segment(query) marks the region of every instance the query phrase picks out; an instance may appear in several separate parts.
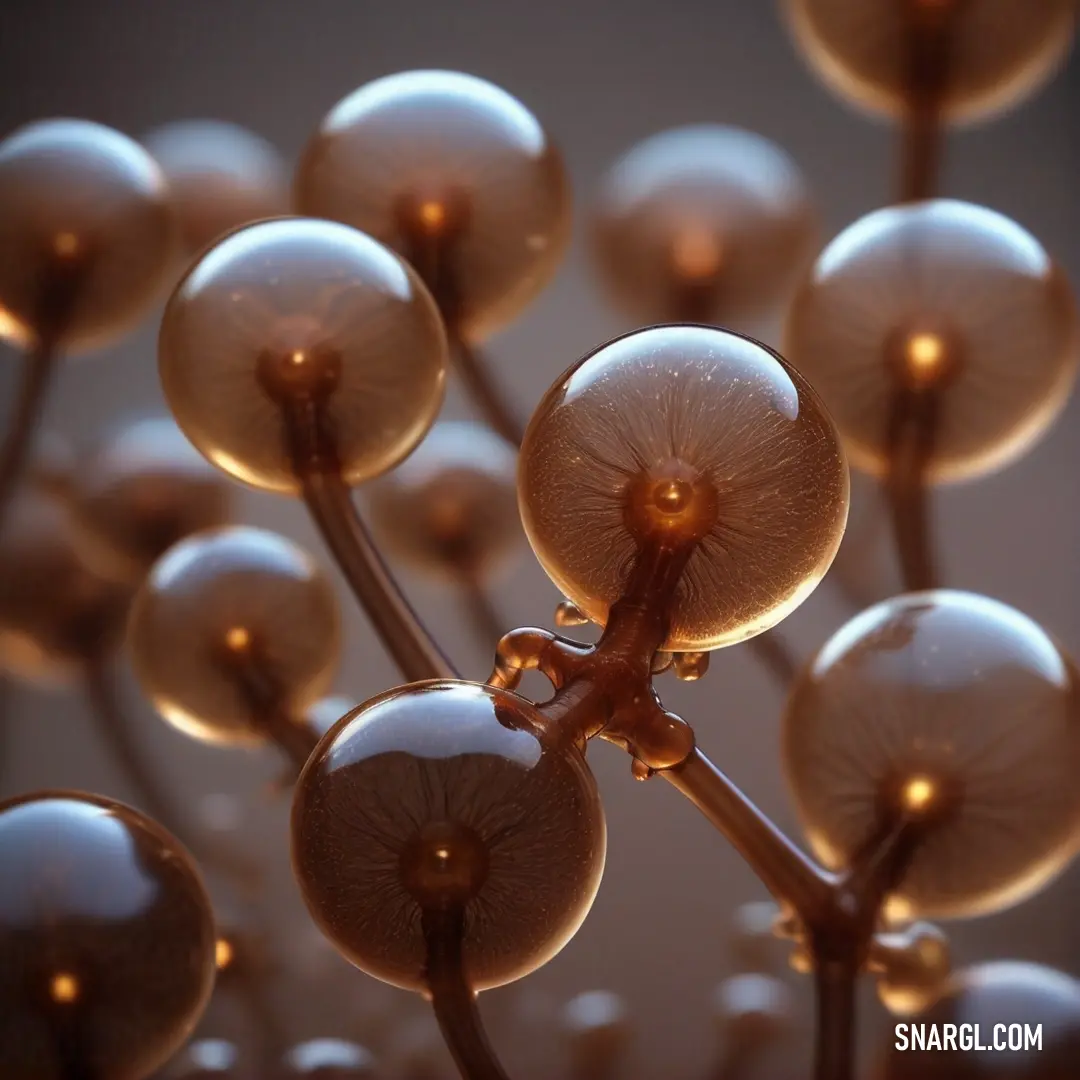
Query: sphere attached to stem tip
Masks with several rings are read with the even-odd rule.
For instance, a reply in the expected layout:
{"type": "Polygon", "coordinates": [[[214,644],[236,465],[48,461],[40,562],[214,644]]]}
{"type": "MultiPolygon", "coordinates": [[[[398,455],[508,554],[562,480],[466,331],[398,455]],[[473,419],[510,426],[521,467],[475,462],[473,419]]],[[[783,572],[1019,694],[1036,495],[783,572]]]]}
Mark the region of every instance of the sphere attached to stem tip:
{"type": "Polygon", "coordinates": [[[570,195],[560,156],[536,118],[509,93],[475,76],[445,71],[411,71],[380,78],[348,95],[329,112],[306,148],[295,178],[294,203],[302,213],[344,222],[374,236],[417,264],[438,262],[438,269],[422,270],[456,330],[474,340],[512,319],[550,280],[569,238],[570,195]]]}
{"type": "Polygon", "coordinates": [[[299,488],[298,466],[285,419],[290,410],[308,418],[331,443],[332,463],[350,485],[369,479],[396,465],[419,443],[437,415],[443,398],[447,345],[441,318],[426,288],[402,260],[373,239],[341,224],[297,218],[284,218],[259,223],[229,234],[196,262],[174,292],[164,314],[159,343],[159,367],[166,398],[182,430],[200,451],[225,472],[255,487],[294,494],[299,488]]]}
{"type": "Polygon", "coordinates": [[[877,991],[880,1002],[895,1016],[912,1016],[928,1008],[944,989],[951,970],[949,942],[944,933],[933,924],[918,922],[903,930],[876,935],[871,947],[871,964],[878,969],[877,991]]]}
{"type": "Polygon", "coordinates": [[[165,719],[188,735],[212,743],[253,744],[262,740],[256,707],[240,673],[242,668],[254,672],[275,707],[297,718],[327,690],[337,667],[340,647],[340,617],[332,587],[310,558],[289,540],[256,528],[234,527],[204,532],[175,545],[154,567],[135,600],[129,630],[132,661],[139,681],[165,719]]]}
{"type": "Polygon", "coordinates": [[[470,683],[436,682],[395,689],[361,706],[326,735],[301,776],[295,792],[292,822],[294,870],[312,917],[345,958],[371,975],[407,989],[424,991],[426,948],[421,913],[450,908],[464,911],[464,965],[467,982],[477,991],[517,980],[550,960],[573,936],[589,910],[600,882],[605,854],[605,824],[595,782],[578,749],[551,743],[531,705],[512,693],[470,683]]]}
{"type": "Polygon", "coordinates": [[[913,93],[923,88],[911,86],[912,38],[922,31],[930,44],[943,46],[947,58],[939,106],[945,120],[960,122],[983,120],[1013,107],[1037,92],[1059,67],[1068,53],[1077,23],[1076,4],[1071,0],[884,0],[784,0],[788,19],[798,47],[815,72],[830,88],[856,106],[887,115],[902,115],[913,103],[913,93]]]}
{"type": "Polygon", "coordinates": [[[171,546],[195,532],[225,524],[231,515],[232,493],[228,481],[195,450],[169,417],[139,419],[116,430],[76,475],[73,508],[74,523],[86,541],[101,550],[100,560],[114,566],[118,576],[138,581],[171,546]]]}
{"type": "Polygon", "coordinates": [[[175,221],[166,181],[156,163],[135,141],[107,127],[82,120],[59,119],[36,122],[18,129],[0,143],[0,334],[25,347],[42,338],[69,352],[104,346],[130,328],[157,296],[175,251],[175,221]]]}
{"type": "Polygon", "coordinates": [[[821,394],[843,436],[855,465],[879,476],[888,470],[890,420],[899,394],[929,392],[936,394],[936,419],[927,479],[938,481],[972,478],[1002,467],[1024,453],[1058,416],[1075,381],[1080,345],[1076,310],[1067,279],[1035,239],[1020,226],[992,210],[950,199],[876,210],[848,228],[826,247],[792,305],[785,334],[786,356],[821,394]]]}
{"type": "Polygon", "coordinates": [[[889,1045],[874,1076],[880,1080],[1069,1080],[1076,1075],[1076,1065],[1080,1058],[1080,982],[1062,972],[1038,964],[1006,961],[982,964],[958,973],[951,981],[945,993],[907,1029],[908,1033],[924,1024],[923,1036],[936,1032],[939,1040],[946,1025],[953,1025],[958,1039],[952,1046],[929,1044],[925,1049],[911,1043],[903,1050],[896,1048],[896,1035],[890,1025],[889,1045]],[[976,1025],[983,1050],[975,1047],[976,1025]],[[1039,1028],[1038,1044],[1033,1038],[1039,1028]]]}
{"type": "Polygon", "coordinates": [[[83,674],[87,665],[111,656],[122,644],[132,589],[101,574],[89,551],[72,528],[70,516],[60,501],[46,493],[27,487],[15,499],[0,538],[0,667],[17,678],[46,683],[64,682],[83,674]]]}
{"type": "Polygon", "coordinates": [[[208,898],[191,859],[170,835],[139,812],[102,797],[68,792],[45,792],[0,802],[0,1069],[5,1080],[50,1080],[76,1074],[142,1080],[171,1057],[190,1033],[206,1005],[213,983],[214,927],[208,898]]]}
{"type": "Polygon", "coordinates": [[[1043,887],[1072,857],[1080,837],[1080,682],[1073,664],[1035,623],[1002,603],[968,593],[937,591],[903,596],[875,606],[849,622],[822,649],[793,689],[782,725],[787,776],[812,847],[831,869],[844,867],[876,835],[906,819],[924,830],[895,895],[913,916],[967,917],[1008,907],[1043,887]]]}
{"type": "Polygon", "coordinates": [[[368,491],[373,527],[384,548],[417,570],[449,581],[480,580],[495,572],[506,563],[523,539],[517,503],[516,477],[517,455],[515,449],[487,428],[475,423],[439,422],[405,462],[370,485],[368,491]]]}
{"type": "Polygon", "coordinates": [[[261,219],[289,214],[288,180],[284,163],[276,149],[263,138],[236,124],[215,120],[182,120],[160,126],[144,137],[143,144],[161,167],[167,179],[176,206],[184,255],[190,257],[230,230],[261,219]]]}
{"type": "Polygon", "coordinates": [[[794,163],[782,149],[757,134],[718,125],[698,125],[669,130],[642,141],[621,158],[606,175],[593,215],[593,252],[603,282],[616,302],[641,323],[681,319],[726,324],[767,316],[794,290],[795,279],[812,256],[818,225],[802,176],[794,163]]]}
{"type": "Polygon", "coordinates": [[[768,629],[801,603],[824,575],[839,545],[848,512],[848,472],[833,425],[809,385],[775,353],[756,342],[727,331],[699,326],[662,326],[626,335],[594,351],[562,377],[546,395],[528,427],[519,465],[519,501],[526,532],[538,559],[559,589],[593,622],[604,624],[610,607],[624,593],[632,563],[643,546],[693,550],[671,603],[671,628],[665,650],[699,651],[736,643],[768,629]]]}

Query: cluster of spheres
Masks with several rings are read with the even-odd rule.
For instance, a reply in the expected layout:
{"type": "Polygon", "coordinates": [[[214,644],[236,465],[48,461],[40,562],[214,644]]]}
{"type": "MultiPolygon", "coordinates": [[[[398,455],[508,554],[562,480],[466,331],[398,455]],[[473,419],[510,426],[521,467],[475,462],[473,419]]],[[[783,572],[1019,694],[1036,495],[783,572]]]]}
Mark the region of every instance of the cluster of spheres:
{"type": "MultiPolygon", "coordinates": [[[[1067,275],[1035,235],[995,210],[944,197],[909,199],[865,215],[825,245],[806,179],[786,151],[750,131],[708,123],[661,132],[632,147],[606,173],[589,213],[591,262],[612,305],[639,326],[590,351],[555,380],[520,433],[487,364],[490,337],[522,314],[553,277],[571,237],[570,185],[561,154],[541,122],[509,93],[471,74],[417,70],[376,79],[339,101],[317,125],[291,177],[270,143],[229,123],[185,120],[135,140],[87,120],[36,121],[0,141],[0,336],[25,353],[26,386],[0,455],[0,670],[6,679],[69,684],[109,715],[108,677],[123,656],[158,715],[205,747],[275,747],[288,761],[292,869],[311,921],[344,959],[377,980],[428,998],[455,1065],[470,1080],[501,1076],[475,1010],[475,994],[521,980],[551,960],[579,931],[602,885],[608,826],[586,748],[598,736],[630,752],[638,778],[661,774],[705,811],[779,902],[739,909],[731,947],[734,971],[715,993],[723,1077],[735,1077],[795,1030],[793,997],[767,946],[790,938],[796,969],[874,974],[887,1009],[939,1023],[1045,1023],[1048,1053],[1015,1061],[1014,1080],[1056,1080],[1080,1060],[1080,985],[1060,972],[1002,961],[950,975],[947,938],[925,919],[964,919],[1000,911],[1041,891],[1080,853],[1080,673],[1060,645],[1030,616],[975,592],[922,587],[876,603],[845,623],[783,689],[782,756],[788,786],[815,861],[800,854],[702,753],[688,724],[664,708],[652,679],[667,668],[697,679],[712,651],[764,638],[813,593],[838,557],[848,520],[851,466],[879,479],[890,496],[900,554],[925,525],[911,496],[941,482],[974,480],[1018,460],[1063,412],[1080,364],[1080,319],[1067,275]],[[161,302],[158,367],[170,417],[130,417],[86,456],[35,437],[58,359],[114,343],[161,302]],[[595,624],[594,645],[533,628],[484,641],[496,660],[489,682],[464,678],[412,609],[393,573],[398,564],[446,584],[498,622],[488,592],[525,544],[564,597],[558,625],[595,624]],[[401,671],[402,684],[359,702],[334,695],[345,625],[332,577],[293,540],[237,521],[234,482],[298,500],[401,671]],[[459,378],[489,425],[439,420],[450,379],[459,378]],[[529,668],[549,678],[552,696],[535,702],[518,685],[529,668]],[[782,317],[780,352],[748,334],[782,317]]],[[[0,802],[0,1076],[5,1080],[243,1080],[248,1048],[194,1033],[215,985],[247,995],[274,1079],[354,1080],[379,1076],[377,1054],[345,1035],[277,1045],[252,925],[223,919],[179,827],[100,795],[49,789],[0,802]]],[[[987,120],[1031,95],[1062,63],[1078,19],[1071,0],[787,0],[781,5],[804,58],[845,99],[917,133],[987,120]]],[[[615,1080],[629,1044],[626,1004],[596,990],[573,998],[559,1016],[574,1076],[615,1080]]],[[[912,1067],[916,1054],[883,1057],[883,1078],[989,1076],[967,1058],[912,1067]]],[[[819,1048],[819,1080],[848,1080],[852,1053],[819,1048]]],[[[113,725],[118,762],[146,786],[154,773],[113,725]]]]}

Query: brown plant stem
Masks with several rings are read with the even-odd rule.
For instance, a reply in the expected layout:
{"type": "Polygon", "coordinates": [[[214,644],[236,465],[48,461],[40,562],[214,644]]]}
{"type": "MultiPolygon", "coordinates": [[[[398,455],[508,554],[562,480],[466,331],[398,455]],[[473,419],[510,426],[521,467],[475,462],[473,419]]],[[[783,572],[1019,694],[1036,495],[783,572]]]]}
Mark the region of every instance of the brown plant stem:
{"type": "Polygon", "coordinates": [[[814,974],[816,1008],[814,1080],[853,1080],[855,1059],[854,1049],[856,1010],[855,992],[858,968],[854,962],[831,960],[816,964],[814,974]]]}
{"type": "Polygon", "coordinates": [[[409,604],[378,551],[352,500],[350,492],[338,474],[325,471],[313,471],[303,476],[303,496],[308,509],[353,592],[363,607],[387,650],[407,681],[460,678],[458,672],[409,604]]]}
{"type": "Polygon", "coordinates": [[[936,564],[932,545],[927,469],[933,453],[937,418],[937,397],[933,390],[899,390],[894,399],[888,430],[889,465],[884,484],[889,504],[904,590],[911,592],[939,587],[936,564]]]}
{"type": "Polygon", "coordinates": [[[0,531],[3,526],[12,498],[25,471],[32,450],[34,434],[37,428],[52,381],[57,359],[56,352],[47,340],[42,340],[23,360],[24,368],[12,419],[0,449],[0,531]]]}
{"type": "Polygon", "coordinates": [[[505,396],[495,383],[487,361],[479,349],[455,332],[451,334],[451,357],[470,397],[489,426],[510,444],[519,448],[524,435],[524,426],[505,396]]]}
{"type": "Polygon", "coordinates": [[[819,910],[828,905],[828,896],[832,888],[829,878],[724,774],[696,746],[693,753],[682,763],[659,774],[690,800],[725,837],[746,861],[774,897],[801,913],[819,910]]]}
{"type": "Polygon", "coordinates": [[[773,629],[751,638],[747,644],[755,656],[779,688],[785,690],[790,687],[799,669],[799,665],[784,637],[773,629]]]}
{"type": "Polygon", "coordinates": [[[476,1005],[476,996],[467,981],[463,966],[464,914],[460,908],[441,911],[425,910],[421,916],[427,951],[425,972],[433,1009],[445,1041],[464,1080],[508,1080],[508,1075],[497,1059],[487,1039],[476,1005]]]}

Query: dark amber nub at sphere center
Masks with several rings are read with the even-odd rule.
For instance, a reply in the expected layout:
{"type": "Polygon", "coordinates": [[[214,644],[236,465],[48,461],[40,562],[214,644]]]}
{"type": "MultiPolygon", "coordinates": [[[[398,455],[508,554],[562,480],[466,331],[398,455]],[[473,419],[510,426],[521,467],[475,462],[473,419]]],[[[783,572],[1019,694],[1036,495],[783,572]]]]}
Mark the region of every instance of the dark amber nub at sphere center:
{"type": "Polygon", "coordinates": [[[340,353],[326,346],[300,347],[280,352],[265,352],[260,355],[258,363],[258,377],[265,390],[275,401],[290,402],[325,400],[334,392],[340,381],[342,363],[340,353]]]}
{"type": "Polygon", "coordinates": [[[487,879],[489,867],[488,848],[472,829],[452,821],[437,821],[426,824],[401,854],[400,861],[402,880],[406,888],[422,907],[430,911],[462,906],[477,895],[487,879]]]}
{"type": "Polygon", "coordinates": [[[911,390],[930,390],[943,388],[955,379],[961,366],[960,348],[955,336],[947,331],[934,327],[914,327],[897,334],[890,339],[886,347],[887,359],[902,387],[911,390]]]}
{"type": "Polygon", "coordinates": [[[659,541],[666,546],[679,546],[698,542],[706,536],[718,521],[719,499],[715,486],[698,471],[674,459],[640,474],[630,481],[625,491],[625,515],[627,526],[639,540],[659,541]]]}

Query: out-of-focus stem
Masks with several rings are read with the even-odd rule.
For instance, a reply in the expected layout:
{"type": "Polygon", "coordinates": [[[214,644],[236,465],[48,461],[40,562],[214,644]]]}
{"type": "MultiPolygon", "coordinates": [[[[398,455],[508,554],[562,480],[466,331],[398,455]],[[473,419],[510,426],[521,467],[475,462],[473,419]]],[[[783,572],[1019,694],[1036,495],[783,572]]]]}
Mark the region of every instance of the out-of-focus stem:
{"type": "Polygon", "coordinates": [[[488,363],[479,349],[462,338],[453,335],[450,352],[467,391],[485,420],[497,433],[513,446],[520,447],[524,432],[524,426],[504,394],[495,383],[488,363]]]}
{"type": "Polygon", "coordinates": [[[858,972],[854,963],[840,960],[829,960],[815,964],[816,1027],[814,1075],[815,1080],[854,1080],[856,1006],[855,991],[858,972]]]}
{"type": "Polygon", "coordinates": [[[494,650],[506,631],[502,620],[482,582],[474,577],[465,577],[461,583],[462,605],[477,638],[485,649],[494,650]]]}
{"type": "Polygon", "coordinates": [[[43,342],[23,359],[24,369],[12,419],[0,448],[0,529],[2,529],[7,510],[28,462],[33,445],[33,440],[52,380],[57,355],[48,342],[43,342]]]}

